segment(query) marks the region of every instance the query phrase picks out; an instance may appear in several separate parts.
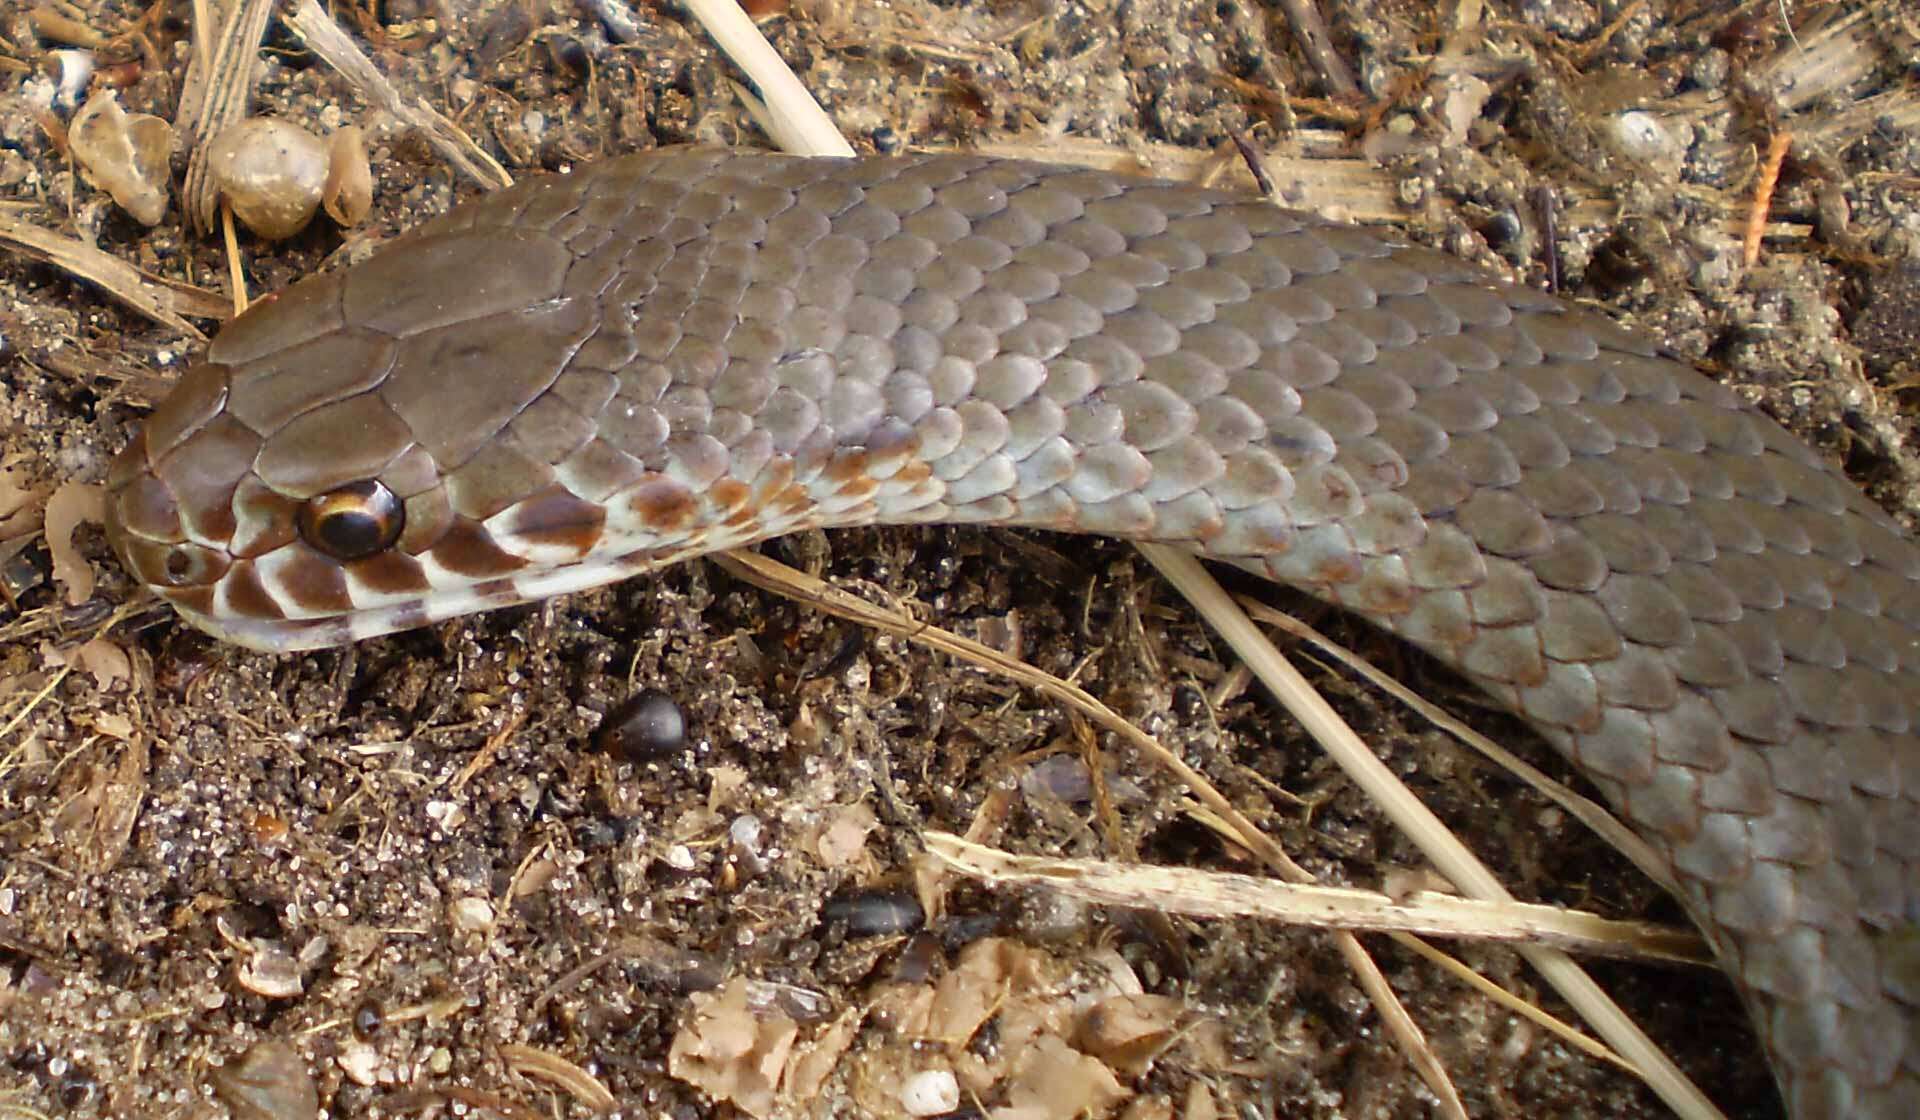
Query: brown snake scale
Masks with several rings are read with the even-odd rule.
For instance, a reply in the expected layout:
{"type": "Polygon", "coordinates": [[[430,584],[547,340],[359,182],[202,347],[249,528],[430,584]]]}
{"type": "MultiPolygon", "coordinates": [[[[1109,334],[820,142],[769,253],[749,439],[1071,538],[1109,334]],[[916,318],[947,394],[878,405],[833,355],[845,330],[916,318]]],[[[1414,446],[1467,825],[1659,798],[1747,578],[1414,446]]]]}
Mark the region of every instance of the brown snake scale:
{"type": "Polygon", "coordinates": [[[1176,542],[1345,606],[1442,658],[1539,728],[1659,852],[1750,1006],[1795,1117],[1920,1117],[1920,551],[1882,511],[1783,429],[1637,335],[1447,257],[1237,196],[1087,171],[949,155],[849,162],[682,150],[624,158],[497,193],[431,223],[356,268],[307,280],[231,324],[115,465],[109,531],[124,562],[199,627],[261,649],[308,649],[598,584],[678,558],[813,526],[939,521],[1025,526],[1176,542]],[[343,562],[311,543],[324,501],[355,505],[372,489],[395,502],[369,529],[398,533],[343,562]]]}

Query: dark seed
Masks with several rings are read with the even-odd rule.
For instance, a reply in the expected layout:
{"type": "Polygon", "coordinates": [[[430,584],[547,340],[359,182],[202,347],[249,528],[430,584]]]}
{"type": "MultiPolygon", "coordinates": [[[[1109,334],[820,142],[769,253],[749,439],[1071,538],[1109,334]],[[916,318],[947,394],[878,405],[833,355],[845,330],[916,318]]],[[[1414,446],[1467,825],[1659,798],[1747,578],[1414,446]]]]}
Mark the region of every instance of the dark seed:
{"type": "Polygon", "coordinates": [[[587,49],[578,39],[565,35],[550,37],[547,42],[550,56],[556,67],[577,77],[584,77],[590,72],[592,63],[587,49]]]}
{"type": "Polygon", "coordinates": [[[679,751],[685,743],[685,720],[681,709],[666,692],[647,690],[636,694],[610,712],[603,721],[594,738],[597,748],[607,753],[633,761],[648,761],[679,751]]]}
{"type": "Polygon", "coordinates": [[[910,895],[892,892],[868,891],[829,900],[822,908],[822,918],[825,922],[844,925],[847,935],[854,938],[884,936],[910,932],[924,925],[925,913],[919,902],[910,895]]]}
{"type": "Polygon", "coordinates": [[[352,1013],[351,1029],[356,1038],[362,1041],[368,1041],[380,1031],[384,1025],[384,1012],[379,1002],[370,997],[356,1005],[352,1013]]]}
{"type": "Polygon", "coordinates": [[[70,1110],[79,1109],[93,1099],[98,1090],[98,1082],[89,1072],[83,1069],[75,1068],[64,1074],[58,1081],[57,1094],[62,1106],[70,1110]]]}
{"type": "Polygon", "coordinates": [[[933,935],[923,931],[910,938],[894,962],[891,977],[896,983],[921,984],[931,979],[944,956],[939,939],[933,935]]]}

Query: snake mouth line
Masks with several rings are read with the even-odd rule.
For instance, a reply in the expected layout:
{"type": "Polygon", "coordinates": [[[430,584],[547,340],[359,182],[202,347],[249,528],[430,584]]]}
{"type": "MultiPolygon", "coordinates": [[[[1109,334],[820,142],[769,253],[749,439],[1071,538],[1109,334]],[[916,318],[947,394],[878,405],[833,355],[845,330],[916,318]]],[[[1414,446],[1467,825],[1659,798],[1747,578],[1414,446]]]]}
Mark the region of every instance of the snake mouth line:
{"type": "Polygon", "coordinates": [[[301,619],[270,619],[217,615],[160,590],[191,623],[220,639],[260,652],[289,653],[321,649],[426,626],[464,615],[518,605],[596,588],[672,564],[688,556],[690,549],[649,551],[593,560],[447,590],[409,600],[356,609],[349,613],[301,619]]]}

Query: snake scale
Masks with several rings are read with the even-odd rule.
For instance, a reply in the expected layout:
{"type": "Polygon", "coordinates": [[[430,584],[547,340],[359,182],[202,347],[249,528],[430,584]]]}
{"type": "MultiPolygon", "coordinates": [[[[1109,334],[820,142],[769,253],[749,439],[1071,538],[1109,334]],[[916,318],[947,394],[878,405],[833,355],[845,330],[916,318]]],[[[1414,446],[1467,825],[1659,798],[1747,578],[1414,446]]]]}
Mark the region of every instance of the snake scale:
{"type": "Polygon", "coordinates": [[[1083,170],[955,155],[831,161],[684,149],[622,158],[504,190],[427,224],[356,267],[303,281],[230,324],[113,467],[108,532],[125,564],[197,627],[256,649],[312,649],[601,584],[663,563],[808,527],[947,521],[1174,542],[1348,608],[1438,656],[1538,728],[1655,847],[1747,1001],[1795,1117],[1920,1117],[1920,550],[1885,513],[1786,431],[1637,334],[1448,257],[1232,194],[1083,170]]]}

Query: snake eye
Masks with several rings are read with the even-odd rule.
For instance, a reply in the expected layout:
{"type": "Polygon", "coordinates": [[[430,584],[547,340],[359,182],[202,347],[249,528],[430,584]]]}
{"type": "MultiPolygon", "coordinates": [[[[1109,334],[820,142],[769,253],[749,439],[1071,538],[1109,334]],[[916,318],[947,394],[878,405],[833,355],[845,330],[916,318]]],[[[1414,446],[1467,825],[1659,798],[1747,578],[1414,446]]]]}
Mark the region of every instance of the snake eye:
{"type": "Polygon", "coordinates": [[[341,561],[358,560],[386,549],[400,536],[405,521],[403,504],[387,487],[374,480],[365,480],[345,485],[307,500],[298,514],[298,528],[305,542],[328,556],[341,561]]]}

